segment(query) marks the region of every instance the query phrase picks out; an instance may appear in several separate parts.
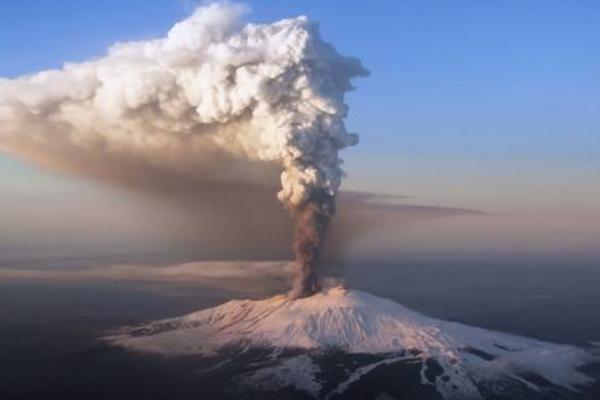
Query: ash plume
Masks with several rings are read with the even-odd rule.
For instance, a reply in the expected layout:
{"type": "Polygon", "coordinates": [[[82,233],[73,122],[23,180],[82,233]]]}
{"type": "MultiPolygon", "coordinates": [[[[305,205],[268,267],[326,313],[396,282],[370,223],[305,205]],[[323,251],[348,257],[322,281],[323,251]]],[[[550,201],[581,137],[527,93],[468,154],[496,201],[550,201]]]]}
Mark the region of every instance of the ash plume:
{"type": "Polygon", "coordinates": [[[289,294],[293,298],[309,296],[319,291],[320,287],[316,269],[319,255],[329,221],[335,210],[335,200],[334,196],[320,189],[314,189],[306,201],[293,210],[293,214],[295,225],[294,229],[293,252],[295,257],[296,271],[293,287],[289,294]]]}
{"type": "Polygon", "coordinates": [[[190,17],[174,25],[164,38],[114,44],[103,57],[79,63],[66,63],[62,69],[49,70],[14,79],[0,79],[0,150],[44,167],[123,183],[122,175],[129,176],[128,166],[132,166],[147,180],[158,179],[155,170],[191,177],[196,184],[222,182],[246,184],[261,181],[264,177],[258,163],[276,164],[281,168],[279,199],[293,215],[296,224],[293,248],[300,275],[291,294],[297,297],[309,294],[318,286],[314,269],[328,221],[333,213],[333,203],[343,176],[337,151],[357,143],[357,136],[347,132],[344,123],[347,112],[344,96],[351,88],[350,79],[368,74],[358,60],[342,56],[320,37],[318,26],[303,16],[267,24],[243,24],[240,18],[249,10],[242,4],[214,3],[197,9],[190,17]]]}

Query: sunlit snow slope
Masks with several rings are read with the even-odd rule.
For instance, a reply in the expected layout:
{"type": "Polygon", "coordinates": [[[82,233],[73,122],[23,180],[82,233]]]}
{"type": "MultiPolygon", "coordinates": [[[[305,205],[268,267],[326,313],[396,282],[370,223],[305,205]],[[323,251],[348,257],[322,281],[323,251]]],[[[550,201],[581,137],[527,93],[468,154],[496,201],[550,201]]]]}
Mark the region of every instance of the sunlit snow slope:
{"type": "MultiPolygon", "coordinates": [[[[291,300],[283,295],[264,300],[235,300],[216,307],[196,312],[180,318],[159,321],[128,329],[110,338],[112,342],[129,349],[171,355],[214,355],[221,349],[229,347],[287,349],[304,349],[311,351],[334,349],[350,353],[382,354],[387,356],[370,369],[382,364],[417,359],[422,360],[421,383],[432,385],[446,398],[479,398],[482,385],[492,391],[502,381],[518,382],[533,390],[543,390],[539,386],[540,378],[551,385],[574,391],[590,383],[591,378],[578,370],[580,366],[593,362],[595,357],[588,351],[568,345],[560,345],[431,318],[411,310],[395,302],[360,291],[335,288],[307,298],[291,300]],[[435,360],[444,371],[432,380],[428,378],[426,360],[435,360]]],[[[310,358],[305,355],[284,362],[294,364],[296,368],[291,369],[284,365],[257,372],[245,380],[264,378],[284,384],[306,386],[309,393],[320,395],[318,382],[314,377],[317,368],[310,365],[310,358]]],[[[369,366],[363,367],[329,394],[342,393],[351,382],[370,371],[369,366]]]]}

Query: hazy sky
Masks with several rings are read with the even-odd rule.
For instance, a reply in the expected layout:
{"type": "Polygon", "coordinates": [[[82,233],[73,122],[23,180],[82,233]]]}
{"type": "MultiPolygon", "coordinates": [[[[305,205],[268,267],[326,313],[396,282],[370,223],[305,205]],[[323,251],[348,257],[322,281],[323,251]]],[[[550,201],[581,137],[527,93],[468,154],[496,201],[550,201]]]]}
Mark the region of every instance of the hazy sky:
{"type": "MultiPolygon", "coordinates": [[[[320,22],[322,35],[342,53],[359,57],[372,75],[356,81],[357,90],[349,96],[350,112],[348,128],[361,134],[361,145],[343,152],[349,176],[343,188],[409,196],[402,203],[475,209],[493,214],[485,217],[459,217],[433,220],[396,229],[386,228],[356,244],[366,252],[392,248],[403,251],[466,252],[485,250],[507,253],[533,252],[599,255],[600,249],[600,58],[600,3],[596,1],[514,1],[492,2],[468,1],[277,1],[248,1],[253,11],[247,19],[259,22],[304,14],[320,22]]],[[[0,155],[0,251],[25,251],[42,243],[76,247],[82,242],[98,243],[128,237],[133,241],[141,225],[146,233],[139,246],[149,235],[162,242],[167,236],[161,218],[171,218],[162,205],[123,191],[39,170],[0,155]]],[[[0,16],[0,76],[10,78],[102,55],[113,42],[159,37],[194,8],[194,2],[172,0],[126,1],[23,0],[4,4],[0,16]]]]}

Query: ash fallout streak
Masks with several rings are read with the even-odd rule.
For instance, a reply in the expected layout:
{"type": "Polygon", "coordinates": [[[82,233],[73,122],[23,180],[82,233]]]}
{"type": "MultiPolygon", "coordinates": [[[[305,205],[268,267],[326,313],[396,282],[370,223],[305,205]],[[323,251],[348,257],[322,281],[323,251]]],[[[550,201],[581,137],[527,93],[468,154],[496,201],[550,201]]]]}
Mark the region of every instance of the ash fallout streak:
{"type": "MultiPolygon", "coordinates": [[[[0,150],[44,167],[124,184],[119,177],[132,175],[132,164],[141,180],[160,180],[160,169],[188,179],[208,191],[213,183],[254,184],[264,176],[248,166],[269,162],[282,168],[278,198],[291,213],[295,223],[293,247],[297,273],[291,297],[309,296],[319,288],[315,268],[328,223],[334,211],[335,200],[343,175],[338,151],[359,142],[357,135],[347,132],[344,123],[348,110],[344,100],[345,93],[352,89],[351,79],[368,74],[357,59],[342,56],[320,37],[318,26],[303,16],[267,24],[249,24],[241,21],[248,8],[242,4],[214,3],[197,9],[190,17],[174,25],[164,38],[114,44],[104,57],[78,63],[66,63],[62,69],[44,71],[14,79],[0,79],[0,150]]],[[[135,186],[129,178],[126,184],[135,186]]]]}

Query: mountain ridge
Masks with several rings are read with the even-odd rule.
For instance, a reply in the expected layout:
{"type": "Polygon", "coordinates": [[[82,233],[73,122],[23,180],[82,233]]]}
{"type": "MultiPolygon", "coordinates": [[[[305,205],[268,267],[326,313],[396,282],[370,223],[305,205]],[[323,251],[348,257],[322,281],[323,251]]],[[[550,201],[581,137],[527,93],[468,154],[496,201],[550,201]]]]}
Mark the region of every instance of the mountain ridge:
{"type": "Polygon", "coordinates": [[[263,300],[233,300],[218,306],[195,312],[182,317],[153,322],[138,327],[128,328],[108,338],[112,343],[131,350],[174,356],[198,355],[210,357],[227,348],[249,349],[254,348],[272,349],[275,358],[284,349],[302,350],[305,354],[251,373],[243,379],[246,383],[255,381],[284,382],[290,385],[303,381],[301,386],[313,388],[313,395],[318,398],[318,382],[309,380],[318,371],[311,362],[310,353],[334,350],[352,354],[378,354],[384,357],[375,365],[363,367],[345,386],[338,388],[336,393],[341,393],[351,383],[381,364],[400,362],[421,362],[421,383],[434,386],[445,398],[482,398],[481,388],[492,389],[499,386],[498,382],[509,382],[537,391],[546,390],[545,386],[575,392],[592,381],[591,377],[581,372],[580,367],[597,359],[591,352],[570,345],[556,344],[429,317],[395,302],[361,291],[335,287],[305,298],[291,299],[282,295],[263,300]],[[428,375],[429,360],[433,360],[443,371],[434,377],[428,375]]]}

